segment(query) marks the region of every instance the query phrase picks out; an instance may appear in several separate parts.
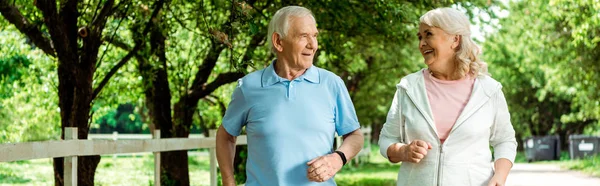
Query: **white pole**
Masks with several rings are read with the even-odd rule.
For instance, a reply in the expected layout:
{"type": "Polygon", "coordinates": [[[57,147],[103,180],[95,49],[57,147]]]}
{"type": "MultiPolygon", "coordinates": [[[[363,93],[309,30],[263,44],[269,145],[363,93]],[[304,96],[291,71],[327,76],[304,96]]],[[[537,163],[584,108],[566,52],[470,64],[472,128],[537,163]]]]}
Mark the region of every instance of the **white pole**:
{"type": "MultiPolygon", "coordinates": [[[[217,186],[217,169],[216,152],[216,148],[210,148],[210,154],[209,152],[210,160],[210,180],[211,186],[217,186]]],[[[209,132],[209,137],[215,137],[216,139],[216,131],[215,129],[211,129],[209,132]]]]}
{"type": "MultiPolygon", "coordinates": [[[[77,186],[77,172],[78,168],[77,167],[78,161],[77,156],[67,156],[69,157],[64,157],[64,185],[67,186],[77,186]]],[[[65,140],[77,140],[78,138],[78,129],[75,127],[66,127],[65,130],[65,140]]]]}
{"type": "MultiPolygon", "coordinates": [[[[160,156],[160,152],[154,152],[154,164],[155,168],[154,175],[154,184],[155,186],[159,186],[161,185],[160,174],[160,163],[161,165],[160,156]]],[[[160,139],[160,131],[158,128],[154,133],[154,139],[160,139]]]]}
{"type": "MultiPolygon", "coordinates": [[[[113,131],[112,138],[114,140],[118,140],[118,131],[113,131]]],[[[117,160],[117,158],[116,160],[117,156],[118,155],[114,154],[113,153],[112,158],[114,164],[117,160]]]]}

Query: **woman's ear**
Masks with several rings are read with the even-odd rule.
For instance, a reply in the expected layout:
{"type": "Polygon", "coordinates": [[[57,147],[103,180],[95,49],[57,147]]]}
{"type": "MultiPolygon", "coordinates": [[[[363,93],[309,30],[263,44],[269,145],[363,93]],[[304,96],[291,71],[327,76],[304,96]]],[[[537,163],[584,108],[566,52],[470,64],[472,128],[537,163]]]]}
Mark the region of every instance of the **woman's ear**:
{"type": "Polygon", "coordinates": [[[452,49],[458,50],[459,47],[461,42],[461,35],[454,35],[453,38],[452,49]]]}
{"type": "Polygon", "coordinates": [[[274,43],[272,43],[274,47],[278,52],[282,52],[283,51],[282,40],[282,39],[278,33],[274,32],[272,36],[271,35],[272,39],[272,42],[274,43]]]}

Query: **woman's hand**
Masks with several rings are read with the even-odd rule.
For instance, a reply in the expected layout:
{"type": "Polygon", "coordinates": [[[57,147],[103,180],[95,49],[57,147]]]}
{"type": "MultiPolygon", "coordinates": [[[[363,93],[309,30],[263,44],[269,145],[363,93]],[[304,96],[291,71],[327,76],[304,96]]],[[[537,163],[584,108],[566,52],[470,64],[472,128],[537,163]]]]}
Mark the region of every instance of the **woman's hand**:
{"type": "Polygon", "coordinates": [[[495,174],[491,179],[488,184],[488,186],[503,186],[505,185],[505,181],[504,176],[499,176],[495,174]]]}
{"type": "Polygon", "coordinates": [[[403,146],[401,151],[404,155],[404,161],[415,163],[419,163],[427,154],[428,150],[432,149],[432,145],[429,143],[422,140],[415,140],[410,143],[410,144],[403,146]]]}

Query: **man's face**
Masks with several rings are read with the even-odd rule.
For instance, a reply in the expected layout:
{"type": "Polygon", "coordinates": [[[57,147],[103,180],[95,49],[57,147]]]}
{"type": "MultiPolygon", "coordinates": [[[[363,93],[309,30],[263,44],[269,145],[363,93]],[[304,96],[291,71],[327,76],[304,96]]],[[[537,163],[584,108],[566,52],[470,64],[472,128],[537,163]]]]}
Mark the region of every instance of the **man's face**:
{"type": "Polygon", "coordinates": [[[311,16],[297,17],[292,16],[289,21],[288,34],[281,42],[280,58],[287,62],[290,67],[295,68],[299,68],[306,69],[311,67],[315,54],[318,48],[318,43],[317,39],[318,31],[316,27],[316,23],[311,16]]]}

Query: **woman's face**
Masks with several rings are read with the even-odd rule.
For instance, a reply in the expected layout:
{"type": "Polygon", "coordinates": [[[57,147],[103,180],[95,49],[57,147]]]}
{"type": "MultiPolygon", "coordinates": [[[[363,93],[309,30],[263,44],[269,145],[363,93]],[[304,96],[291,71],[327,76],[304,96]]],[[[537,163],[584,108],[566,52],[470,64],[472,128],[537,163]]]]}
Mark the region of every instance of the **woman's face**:
{"type": "Polygon", "coordinates": [[[443,30],[437,27],[432,27],[426,24],[422,23],[419,26],[419,32],[417,35],[420,41],[419,44],[419,49],[421,53],[424,58],[424,63],[430,68],[434,68],[449,65],[455,55],[457,46],[459,45],[460,36],[456,35],[449,35],[443,30]]]}

